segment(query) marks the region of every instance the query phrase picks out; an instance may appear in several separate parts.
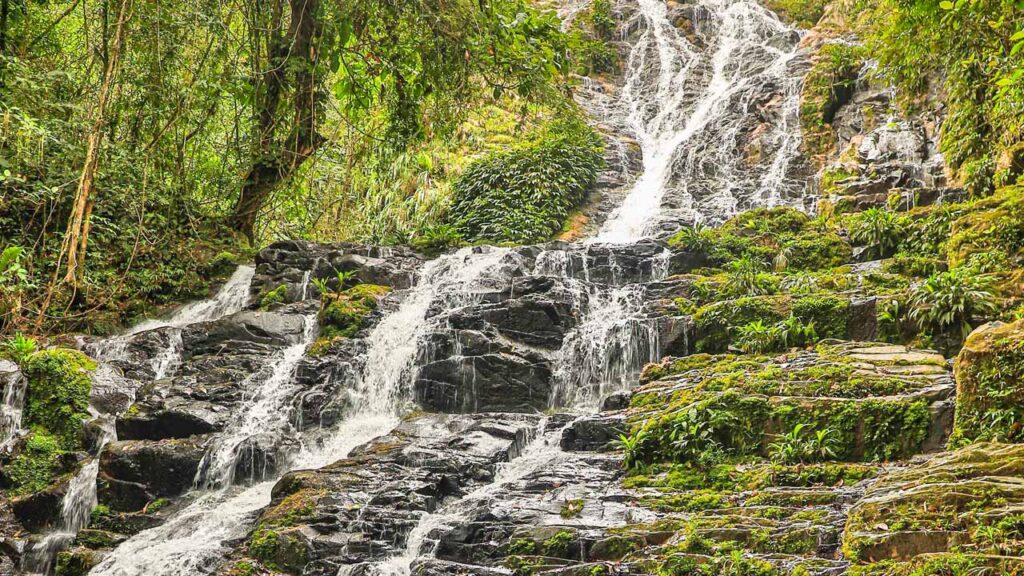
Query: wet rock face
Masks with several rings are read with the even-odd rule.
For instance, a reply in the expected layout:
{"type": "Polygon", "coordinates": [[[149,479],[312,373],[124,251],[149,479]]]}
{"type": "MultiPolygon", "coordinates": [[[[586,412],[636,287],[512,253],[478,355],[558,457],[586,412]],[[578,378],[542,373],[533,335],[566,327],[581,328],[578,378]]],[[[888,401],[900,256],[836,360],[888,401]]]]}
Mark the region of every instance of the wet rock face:
{"type": "Polygon", "coordinates": [[[249,552],[262,561],[291,566],[294,573],[336,574],[342,566],[361,574],[365,564],[403,552],[407,536],[422,516],[435,510],[445,498],[461,496],[476,486],[493,480],[497,465],[517,457],[537,427],[538,417],[478,414],[465,416],[430,414],[406,419],[389,434],[356,449],[347,458],[320,470],[295,472],[285,475],[273,489],[274,502],[263,512],[249,545],[249,552]],[[261,547],[258,543],[281,538],[286,535],[289,546],[261,547]]]}
{"type": "Polygon", "coordinates": [[[23,532],[24,528],[20,523],[12,510],[10,502],[0,495],[0,575],[15,574],[14,569],[18,564],[21,551],[25,544],[23,532]]]}
{"type": "Polygon", "coordinates": [[[861,211],[871,208],[890,207],[906,211],[914,207],[961,201],[966,197],[962,189],[948,188],[942,156],[938,151],[936,120],[923,115],[920,119],[892,119],[891,114],[891,90],[861,77],[849,103],[840,108],[833,123],[838,141],[841,160],[826,168],[823,182],[829,181],[828,189],[823,191],[841,211],[861,211]]]}
{"type": "Polygon", "coordinates": [[[417,270],[424,258],[406,247],[385,247],[369,246],[346,243],[322,244],[299,241],[279,241],[260,251],[256,259],[257,271],[252,283],[253,296],[260,296],[283,285],[287,286],[287,302],[294,302],[318,296],[311,279],[325,280],[331,290],[339,290],[337,273],[355,272],[354,282],[388,286],[397,289],[406,289],[414,284],[417,270]]]}
{"type": "Polygon", "coordinates": [[[100,503],[115,511],[130,512],[141,510],[148,504],[160,498],[176,497],[192,487],[201,461],[205,452],[205,445],[195,438],[165,440],[157,442],[124,441],[108,444],[101,455],[98,482],[98,495],[100,503]]]}
{"type": "Polygon", "coordinates": [[[304,328],[303,314],[309,313],[309,306],[298,304],[275,312],[243,311],[216,321],[188,326],[182,333],[182,363],[174,377],[148,384],[141,389],[131,410],[117,419],[118,437],[123,440],[157,440],[169,438],[184,438],[222,430],[233,415],[232,407],[243,401],[245,393],[269,376],[268,358],[281,349],[300,341],[304,328]]]}

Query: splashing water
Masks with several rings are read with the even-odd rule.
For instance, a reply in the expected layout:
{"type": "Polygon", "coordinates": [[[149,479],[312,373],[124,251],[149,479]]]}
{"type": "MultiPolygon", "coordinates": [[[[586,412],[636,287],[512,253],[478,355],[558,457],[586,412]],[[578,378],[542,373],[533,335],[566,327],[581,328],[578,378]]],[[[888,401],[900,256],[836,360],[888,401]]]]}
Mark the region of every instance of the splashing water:
{"type": "Polygon", "coordinates": [[[695,38],[687,38],[671,19],[668,6],[661,0],[637,0],[640,9],[635,17],[642,30],[629,55],[619,106],[626,115],[625,123],[637,139],[643,154],[643,170],[622,203],[611,215],[592,242],[628,243],[651,235],[665,218],[696,221],[725,219],[747,204],[770,206],[783,203],[788,189],[798,185],[786,181],[791,162],[798,156],[800,140],[797,111],[801,78],[790,66],[798,54],[795,32],[752,0],[704,0],[695,6],[695,38]],[[741,149],[743,133],[752,131],[749,125],[776,90],[782,95],[782,103],[759,143],[771,160],[756,163],[741,149]],[[662,209],[669,200],[674,210],[662,209]]]}
{"type": "Polygon", "coordinates": [[[57,554],[69,546],[80,530],[88,526],[91,513],[98,503],[97,497],[96,482],[99,466],[99,454],[108,443],[116,438],[113,420],[101,417],[93,410],[93,416],[99,417],[101,433],[98,444],[97,455],[87,462],[71,480],[63,500],[59,527],[34,544],[22,560],[22,569],[29,574],[49,574],[57,554]]]}
{"type": "Polygon", "coordinates": [[[167,319],[156,319],[143,322],[130,329],[127,334],[132,335],[168,326],[180,328],[197,323],[221,318],[239,311],[248,303],[250,285],[255,272],[255,268],[243,265],[238,267],[229,279],[213,298],[198,301],[183,307],[167,319]]]}

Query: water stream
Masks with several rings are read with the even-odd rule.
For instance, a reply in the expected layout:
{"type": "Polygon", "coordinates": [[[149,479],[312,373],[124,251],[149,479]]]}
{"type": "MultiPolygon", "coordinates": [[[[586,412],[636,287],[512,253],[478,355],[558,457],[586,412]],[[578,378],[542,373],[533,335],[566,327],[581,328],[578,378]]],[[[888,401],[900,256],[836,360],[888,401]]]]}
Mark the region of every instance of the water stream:
{"type": "Polygon", "coordinates": [[[756,2],[749,0],[702,0],[693,6],[693,29],[691,37],[670,18],[670,7],[661,0],[636,0],[638,10],[625,28],[639,27],[641,31],[628,56],[624,84],[617,101],[604,106],[613,123],[628,129],[641,147],[644,168],[621,203],[591,242],[627,243],[656,231],[661,221],[719,221],[749,206],[771,206],[796,201],[801,185],[787,178],[792,164],[799,155],[800,137],[798,111],[801,76],[793,65],[800,56],[797,33],[756,2]],[[773,96],[781,100],[777,111],[764,121],[758,155],[744,149],[748,135],[757,129],[749,125],[773,96]]]}

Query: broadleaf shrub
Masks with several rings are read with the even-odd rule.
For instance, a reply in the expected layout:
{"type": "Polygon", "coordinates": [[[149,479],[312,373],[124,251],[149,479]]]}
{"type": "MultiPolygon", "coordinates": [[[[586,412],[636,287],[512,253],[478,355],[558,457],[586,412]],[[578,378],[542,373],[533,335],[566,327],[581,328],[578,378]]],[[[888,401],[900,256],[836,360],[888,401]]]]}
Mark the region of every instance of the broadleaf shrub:
{"type": "Polygon", "coordinates": [[[559,231],[572,211],[581,205],[595,183],[603,162],[603,146],[600,136],[579,119],[555,121],[526,138],[525,142],[510,149],[490,154],[472,163],[455,182],[453,187],[454,199],[449,216],[459,235],[465,240],[501,243],[527,243],[548,240],[559,231]]]}

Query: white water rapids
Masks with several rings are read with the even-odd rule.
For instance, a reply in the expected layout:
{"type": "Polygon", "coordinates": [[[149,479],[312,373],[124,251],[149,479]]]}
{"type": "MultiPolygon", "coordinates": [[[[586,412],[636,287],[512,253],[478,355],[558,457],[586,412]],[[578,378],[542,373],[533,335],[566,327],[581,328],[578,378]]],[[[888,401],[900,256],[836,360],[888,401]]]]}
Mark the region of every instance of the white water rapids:
{"type": "MultiPolygon", "coordinates": [[[[796,110],[800,81],[790,68],[797,54],[792,30],[751,0],[702,0],[693,6],[700,16],[690,37],[673,25],[667,5],[660,0],[628,0],[633,16],[627,27],[636,30],[625,71],[624,86],[614,102],[597,102],[587,109],[635,137],[643,153],[643,169],[596,236],[586,244],[626,244],[654,235],[663,220],[719,220],[749,206],[785,204],[794,192],[788,176],[800,142],[796,110]],[[760,136],[764,153],[757,165],[751,165],[740,143],[742,122],[774,95],[778,95],[777,111],[768,115],[760,136]]],[[[114,550],[90,574],[105,576],[190,576],[212,572],[231,549],[231,541],[246,536],[258,511],[270,503],[272,487],[284,471],[323,467],[346,456],[353,448],[390,431],[411,404],[411,382],[422,335],[446,321],[445,311],[474,303],[488,277],[517,255],[510,249],[467,248],[425,264],[417,283],[369,333],[362,372],[351,392],[355,408],[331,429],[298,432],[287,420],[287,404],[294,392],[293,371],[315,334],[311,329],[302,341],[274,356],[272,372],[236,416],[236,420],[212,443],[198,485],[185,506],[161,526],[137,534],[114,550]],[[302,445],[274,477],[248,486],[238,486],[233,476],[238,444],[254,434],[268,432],[293,438],[302,445]]],[[[643,315],[643,286],[628,283],[612,286],[595,284],[562,266],[569,252],[587,250],[584,244],[564,250],[551,250],[538,256],[534,273],[557,276],[586,303],[579,323],[567,336],[555,359],[555,387],[550,404],[588,413],[607,395],[630,386],[642,364],[660,358],[657,325],[643,315]]],[[[494,481],[422,518],[410,533],[404,553],[377,563],[371,570],[379,575],[409,575],[411,561],[430,551],[430,531],[458,520],[466,505],[500,495],[502,487],[554,462],[563,455],[549,435],[542,435],[516,460],[501,467],[494,481]]],[[[668,262],[653,271],[650,281],[665,276],[668,262]]]]}

